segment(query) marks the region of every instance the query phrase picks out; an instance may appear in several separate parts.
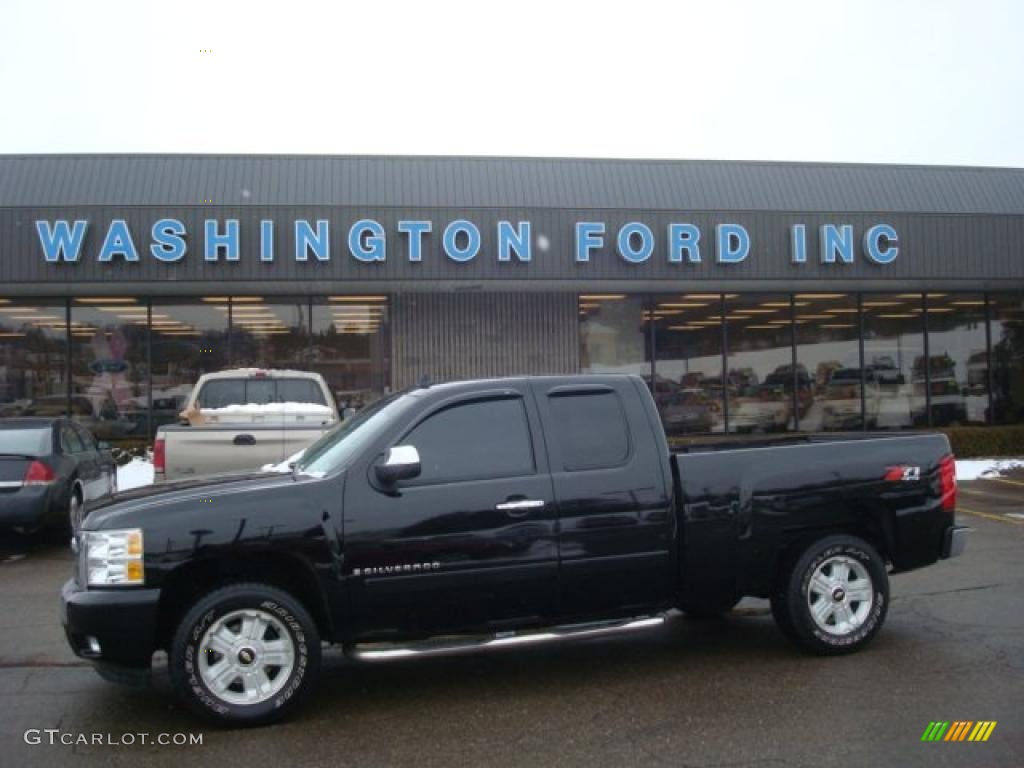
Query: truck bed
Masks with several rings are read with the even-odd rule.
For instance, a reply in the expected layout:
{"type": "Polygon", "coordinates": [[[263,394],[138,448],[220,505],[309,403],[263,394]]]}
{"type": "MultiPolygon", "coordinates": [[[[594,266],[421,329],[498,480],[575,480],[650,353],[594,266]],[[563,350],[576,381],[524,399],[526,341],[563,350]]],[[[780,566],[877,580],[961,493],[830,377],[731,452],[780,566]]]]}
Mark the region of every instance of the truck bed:
{"type": "Polygon", "coordinates": [[[780,557],[815,531],[831,525],[862,533],[869,541],[878,542],[883,555],[895,570],[908,570],[935,562],[942,547],[942,537],[953,516],[937,513],[939,461],[948,454],[948,444],[944,435],[925,433],[852,433],[825,435],[793,435],[776,438],[711,439],[694,443],[672,453],[673,472],[677,475],[677,502],[684,528],[681,582],[705,593],[768,596],[780,557]],[[885,479],[890,469],[908,467],[913,481],[885,479]],[[731,568],[717,566],[725,560],[731,568]]]}

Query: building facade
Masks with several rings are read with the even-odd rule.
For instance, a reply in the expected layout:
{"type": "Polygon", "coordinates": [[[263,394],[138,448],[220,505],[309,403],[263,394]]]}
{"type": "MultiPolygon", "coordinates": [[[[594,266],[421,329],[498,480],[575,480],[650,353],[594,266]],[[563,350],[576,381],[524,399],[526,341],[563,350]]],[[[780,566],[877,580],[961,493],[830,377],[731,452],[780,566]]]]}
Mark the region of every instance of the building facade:
{"type": "Polygon", "coordinates": [[[803,164],[458,158],[124,155],[119,156],[0,156],[0,415],[70,413],[111,443],[144,443],[160,424],[173,421],[198,374],[231,366],[304,368],[323,372],[340,402],[356,406],[417,381],[514,374],[617,371],[641,374],[651,386],[669,435],[1003,424],[1024,421],[1024,170],[803,164]]]}

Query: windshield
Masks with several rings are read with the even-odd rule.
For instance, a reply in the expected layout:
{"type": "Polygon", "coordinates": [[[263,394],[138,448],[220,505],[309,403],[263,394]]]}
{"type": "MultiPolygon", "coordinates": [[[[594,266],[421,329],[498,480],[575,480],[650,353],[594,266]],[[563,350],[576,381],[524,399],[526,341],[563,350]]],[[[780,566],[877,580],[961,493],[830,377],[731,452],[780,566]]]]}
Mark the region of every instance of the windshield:
{"type": "Polygon", "coordinates": [[[391,421],[407,400],[405,393],[398,393],[382,399],[367,407],[351,418],[346,420],[323,435],[320,439],[304,452],[295,469],[297,473],[322,477],[341,468],[369,442],[373,440],[391,421]]]}
{"type": "Polygon", "coordinates": [[[0,455],[8,454],[32,456],[34,457],[46,455],[51,452],[51,435],[49,426],[38,428],[16,428],[0,429],[0,455]]]}

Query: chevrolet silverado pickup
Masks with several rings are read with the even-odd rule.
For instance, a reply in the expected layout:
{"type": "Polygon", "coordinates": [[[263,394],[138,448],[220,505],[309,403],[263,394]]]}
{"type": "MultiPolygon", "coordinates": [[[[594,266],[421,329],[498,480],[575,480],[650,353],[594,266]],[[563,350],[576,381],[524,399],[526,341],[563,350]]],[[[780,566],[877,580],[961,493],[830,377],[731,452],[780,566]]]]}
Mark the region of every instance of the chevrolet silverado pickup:
{"type": "Polygon", "coordinates": [[[165,650],[172,685],[188,708],[225,724],[259,724],[282,718],[307,697],[319,674],[322,644],[334,644],[364,663],[508,647],[656,627],[673,608],[701,616],[728,611],[743,596],[767,597],[781,633],[806,651],[833,656],[861,649],[879,632],[890,606],[889,573],[915,569],[961,553],[968,529],[955,524],[956,472],[946,437],[940,434],[846,435],[722,440],[671,453],[653,399],[641,378],[625,374],[497,379],[421,386],[384,398],[330,431],[306,451],[290,471],[194,479],[126,492],[89,510],[75,543],[78,556],[74,575],[62,589],[62,615],[68,643],[107,679],[135,684],[148,680],[154,651],[165,650]]]}

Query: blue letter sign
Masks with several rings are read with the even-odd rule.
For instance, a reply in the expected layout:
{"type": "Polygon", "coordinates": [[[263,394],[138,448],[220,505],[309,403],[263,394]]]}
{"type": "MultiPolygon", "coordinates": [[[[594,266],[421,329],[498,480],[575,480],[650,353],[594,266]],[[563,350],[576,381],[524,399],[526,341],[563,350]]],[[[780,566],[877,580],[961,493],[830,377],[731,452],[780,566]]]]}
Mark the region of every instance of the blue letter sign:
{"type": "Polygon", "coordinates": [[[36,224],[37,233],[42,247],[45,261],[49,263],[56,263],[61,261],[72,262],[78,262],[82,244],[88,227],[88,222],[83,220],[76,220],[70,229],[67,220],[56,220],[52,228],[48,221],[38,220],[36,224]]]}

